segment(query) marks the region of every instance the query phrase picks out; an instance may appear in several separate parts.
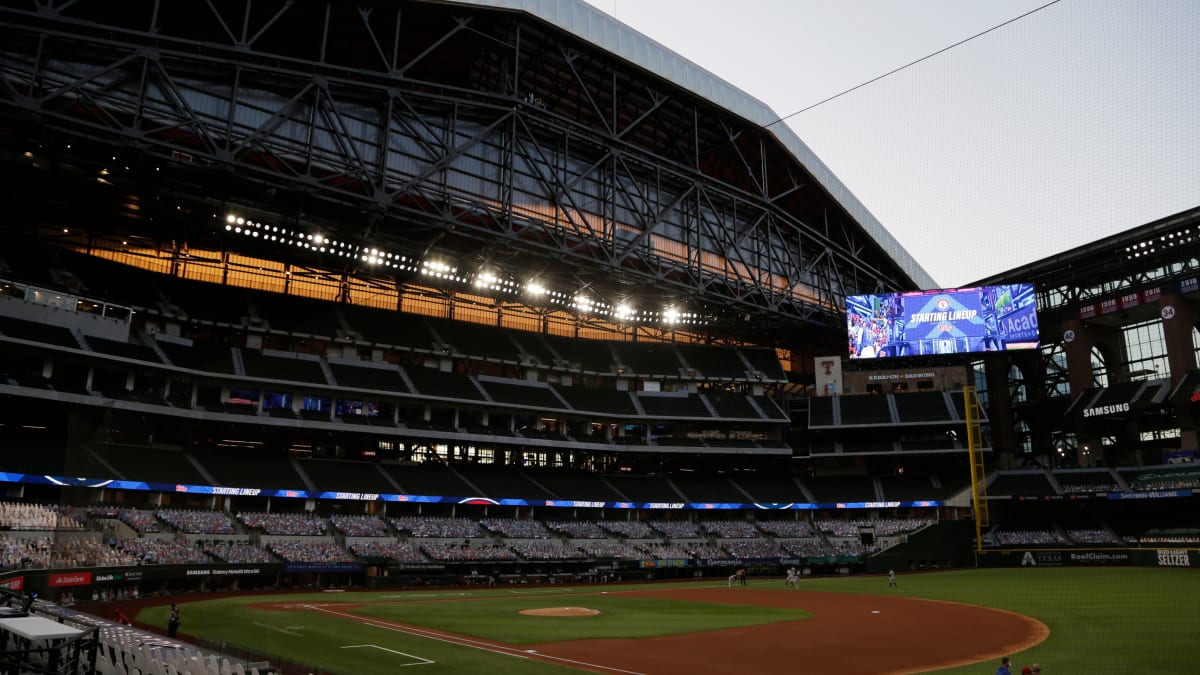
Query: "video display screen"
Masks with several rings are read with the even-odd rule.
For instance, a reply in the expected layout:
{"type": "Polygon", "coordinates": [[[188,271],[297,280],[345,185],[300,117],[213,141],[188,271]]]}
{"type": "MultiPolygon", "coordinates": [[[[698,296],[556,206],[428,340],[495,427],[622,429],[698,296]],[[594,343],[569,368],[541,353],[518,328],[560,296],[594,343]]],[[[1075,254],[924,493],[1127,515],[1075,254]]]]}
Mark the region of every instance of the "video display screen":
{"type": "Polygon", "coordinates": [[[848,296],[846,302],[849,359],[885,358],[940,354],[951,354],[1039,348],[1039,337],[1033,284],[1011,284],[1007,285],[959,289],[947,289],[872,295],[848,296]]]}

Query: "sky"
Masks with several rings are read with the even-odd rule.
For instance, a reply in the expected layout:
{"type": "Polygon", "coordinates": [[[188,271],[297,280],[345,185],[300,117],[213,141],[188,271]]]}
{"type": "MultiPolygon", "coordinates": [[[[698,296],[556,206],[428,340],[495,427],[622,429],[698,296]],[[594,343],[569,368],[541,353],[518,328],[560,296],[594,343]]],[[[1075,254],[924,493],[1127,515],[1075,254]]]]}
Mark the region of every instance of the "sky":
{"type": "Polygon", "coordinates": [[[962,286],[1200,205],[1200,2],[1193,0],[1061,0],[1038,10],[1050,0],[590,0],[586,1],[767,104],[782,118],[985,31],[989,32],[787,119],[788,124],[942,288],[962,286]]]}

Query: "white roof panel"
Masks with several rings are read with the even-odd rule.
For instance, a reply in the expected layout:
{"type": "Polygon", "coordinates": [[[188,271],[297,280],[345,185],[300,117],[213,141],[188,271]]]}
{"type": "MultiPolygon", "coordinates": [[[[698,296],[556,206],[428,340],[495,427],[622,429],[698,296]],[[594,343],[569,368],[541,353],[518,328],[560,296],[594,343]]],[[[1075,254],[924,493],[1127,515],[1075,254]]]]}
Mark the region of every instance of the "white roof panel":
{"type": "Polygon", "coordinates": [[[919,289],[937,288],[935,281],[799,137],[786,124],[773,124],[781,117],[759,100],[596,8],[580,0],[455,0],[461,4],[485,6],[526,12],[595,44],[617,56],[687,89],[746,119],[769,129],[826,190],[863,228],[896,263],[909,274],[919,289]]]}

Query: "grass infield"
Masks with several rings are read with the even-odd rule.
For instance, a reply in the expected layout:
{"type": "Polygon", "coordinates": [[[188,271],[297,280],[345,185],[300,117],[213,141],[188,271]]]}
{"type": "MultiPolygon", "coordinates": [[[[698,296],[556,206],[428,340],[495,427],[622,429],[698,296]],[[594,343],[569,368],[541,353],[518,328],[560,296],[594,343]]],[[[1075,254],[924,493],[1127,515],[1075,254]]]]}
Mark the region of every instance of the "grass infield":
{"type": "MultiPolygon", "coordinates": [[[[716,585],[711,581],[654,585],[535,588],[505,588],[475,591],[439,590],[296,594],[224,598],[182,604],[184,633],[241,646],[325,670],[349,674],[395,673],[397,667],[421,663],[420,674],[486,672],[491,675],[581,672],[570,668],[462,646],[354,622],[336,615],[313,612],[283,612],[249,607],[266,602],[309,603],[371,603],[353,610],[356,616],[397,621],[517,645],[595,637],[634,638],[804,619],[808,614],[789,609],[669,601],[620,592],[624,589],[716,585]],[[519,609],[578,605],[600,610],[599,616],[558,619],[517,615],[519,609]]],[[[1022,569],[953,571],[899,576],[899,589],[887,589],[886,577],[861,577],[803,580],[801,590],[892,595],[954,601],[1003,609],[1034,617],[1047,625],[1052,633],[1045,642],[1012,657],[1018,666],[1040,661],[1047,673],[1124,671],[1167,674],[1194,672],[1200,656],[1196,635],[1200,634],[1200,572],[1191,569],[1111,568],[1022,569]]],[[[165,628],[167,606],[144,609],[136,620],[165,628]]],[[[944,675],[962,675],[995,671],[990,660],[977,665],[938,671],[944,675]]],[[[793,593],[777,581],[754,580],[751,587],[777,586],[780,593],[793,593]]]]}
{"type": "Polygon", "coordinates": [[[363,608],[359,613],[392,621],[396,621],[518,645],[592,638],[636,638],[713,630],[811,618],[810,613],[793,609],[674,601],[619,593],[600,595],[496,598],[471,601],[422,604],[407,603],[381,604],[363,608]],[[561,618],[519,615],[519,610],[567,605],[582,606],[601,612],[594,616],[561,618]]]}

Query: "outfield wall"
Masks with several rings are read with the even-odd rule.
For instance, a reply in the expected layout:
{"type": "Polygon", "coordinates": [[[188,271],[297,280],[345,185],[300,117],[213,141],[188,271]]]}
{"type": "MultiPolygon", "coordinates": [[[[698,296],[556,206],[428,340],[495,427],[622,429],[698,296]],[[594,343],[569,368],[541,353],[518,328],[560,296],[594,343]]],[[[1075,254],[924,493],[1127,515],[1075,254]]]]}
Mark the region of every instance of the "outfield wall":
{"type": "MultiPolygon", "coordinates": [[[[160,592],[231,590],[311,583],[318,574],[339,575],[339,580],[346,580],[355,571],[341,568],[317,570],[289,569],[289,564],[277,563],[247,564],[184,564],[58,569],[36,569],[10,570],[0,574],[0,586],[14,591],[35,592],[52,600],[70,592],[78,602],[90,601],[93,592],[137,589],[143,595],[160,592]]],[[[356,562],[354,569],[361,573],[364,567],[356,562]]]]}
{"type": "Polygon", "coordinates": [[[978,567],[1060,567],[1133,566],[1156,567],[1200,567],[1200,549],[1172,548],[1093,548],[1087,549],[1028,548],[982,551],[977,553],[978,567]]]}
{"type": "MultiPolygon", "coordinates": [[[[69,591],[79,603],[89,601],[95,592],[139,589],[139,594],[228,591],[234,592],[265,588],[455,586],[485,584],[491,575],[499,585],[678,579],[726,576],[744,567],[752,578],[781,576],[791,566],[808,575],[838,575],[958,567],[958,557],[942,558],[943,552],[922,546],[875,557],[703,559],[684,559],[625,561],[476,561],[445,564],[400,564],[386,569],[367,567],[360,563],[312,564],[283,563],[212,565],[150,565],[133,567],[11,570],[0,573],[0,587],[20,592],[35,592],[53,601],[69,591]]],[[[1130,566],[1200,568],[1200,548],[1016,548],[977,552],[976,565],[985,568],[1130,566]]]]}

